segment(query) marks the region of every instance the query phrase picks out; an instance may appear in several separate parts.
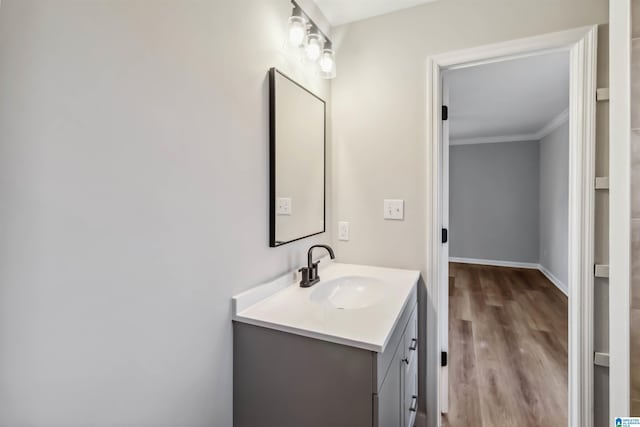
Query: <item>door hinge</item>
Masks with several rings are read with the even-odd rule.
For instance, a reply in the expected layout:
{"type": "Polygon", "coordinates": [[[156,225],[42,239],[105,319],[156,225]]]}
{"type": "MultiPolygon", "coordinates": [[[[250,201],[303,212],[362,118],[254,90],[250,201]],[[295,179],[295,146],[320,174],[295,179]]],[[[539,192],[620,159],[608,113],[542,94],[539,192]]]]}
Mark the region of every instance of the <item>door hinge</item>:
{"type": "Polygon", "coordinates": [[[448,120],[448,106],[444,105],[442,107],[442,119],[443,121],[448,120]]]}
{"type": "Polygon", "coordinates": [[[446,367],[447,366],[447,362],[448,354],[446,351],[442,351],[441,354],[441,365],[442,367],[446,367]]]}
{"type": "Polygon", "coordinates": [[[448,242],[448,229],[446,228],[442,228],[442,239],[441,239],[443,244],[448,242]]]}

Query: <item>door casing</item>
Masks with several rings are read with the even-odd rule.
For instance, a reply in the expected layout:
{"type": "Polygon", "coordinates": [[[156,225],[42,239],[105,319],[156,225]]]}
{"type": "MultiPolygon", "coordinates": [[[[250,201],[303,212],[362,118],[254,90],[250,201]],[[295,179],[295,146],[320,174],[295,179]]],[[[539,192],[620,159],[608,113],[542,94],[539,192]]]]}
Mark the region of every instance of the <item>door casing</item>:
{"type": "Polygon", "coordinates": [[[448,279],[447,269],[443,267],[443,247],[440,236],[444,222],[443,195],[444,172],[443,163],[443,128],[441,115],[443,100],[442,75],[445,71],[518,58],[563,51],[570,54],[570,68],[569,247],[568,285],[569,289],[569,383],[568,387],[569,407],[569,427],[593,427],[593,312],[594,216],[596,79],[597,61],[597,26],[588,26],[565,31],[446,53],[427,58],[427,108],[426,163],[428,170],[426,176],[426,274],[428,304],[435,308],[435,322],[426,325],[427,337],[427,344],[426,392],[427,426],[434,427],[441,425],[441,413],[448,405],[448,400],[441,391],[447,375],[440,366],[440,351],[448,346],[444,342],[443,322],[448,321],[448,279]]]}

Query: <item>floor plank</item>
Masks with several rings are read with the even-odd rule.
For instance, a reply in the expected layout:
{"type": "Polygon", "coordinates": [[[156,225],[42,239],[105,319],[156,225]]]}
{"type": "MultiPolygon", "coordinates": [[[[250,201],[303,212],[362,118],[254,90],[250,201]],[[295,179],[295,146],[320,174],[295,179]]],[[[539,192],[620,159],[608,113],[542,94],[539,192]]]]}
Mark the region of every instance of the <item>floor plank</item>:
{"type": "Polygon", "coordinates": [[[567,394],[568,372],[567,368],[568,302],[565,296],[537,270],[450,263],[449,380],[449,413],[443,416],[443,427],[524,426],[540,427],[567,425],[567,394]]]}

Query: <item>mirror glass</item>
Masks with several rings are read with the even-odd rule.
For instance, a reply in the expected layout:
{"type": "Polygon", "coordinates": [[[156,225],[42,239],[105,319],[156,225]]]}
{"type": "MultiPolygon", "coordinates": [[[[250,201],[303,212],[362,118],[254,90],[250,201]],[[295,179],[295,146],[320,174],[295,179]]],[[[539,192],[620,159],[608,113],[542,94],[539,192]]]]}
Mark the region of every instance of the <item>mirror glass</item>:
{"type": "Polygon", "coordinates": [[[270,69],[270,246],[274,247],[317,234],[325,232],[325,117],[326,113],[325,102],[320,98],[276,69],[270,69]]]}

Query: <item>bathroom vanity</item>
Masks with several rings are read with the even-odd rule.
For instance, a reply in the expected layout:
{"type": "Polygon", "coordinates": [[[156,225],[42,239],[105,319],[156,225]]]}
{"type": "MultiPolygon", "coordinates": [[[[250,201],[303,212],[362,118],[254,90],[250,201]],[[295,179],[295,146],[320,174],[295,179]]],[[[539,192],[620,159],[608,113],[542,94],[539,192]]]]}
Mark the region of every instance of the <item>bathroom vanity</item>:
{"type": "Polygon", "coordinates": [[[321,427],[410,427],[414,425],[418,402],[417,391],[418,342],[417,321],[417,283],[420,272],[324,262],[320,266],[320,281],[309,289],[298,286],[299,275],[292,273],[233,297],[234,359],[234,426],[321,427]]]}
{"type": "MultiPolygon", "coordinates": [[[[333,250],[325,245],[312,245],[307,255],[307,266],[273,281],[254,288],[233,298],[233,386],[233,427],[413,427],[417,411],[417,369],[418,365],[417,304],[417,283],[420,273],[412,271],[333,263],[326,259],[318,264],[313,261],[313,249],[322,247],[334,258],[333,250]]],[[[269,246],[278,247],[325,231],[326,105],[322,99],[273,67],[269,72],[270,173],[269,246]]]]}

